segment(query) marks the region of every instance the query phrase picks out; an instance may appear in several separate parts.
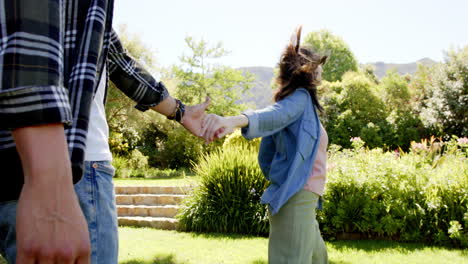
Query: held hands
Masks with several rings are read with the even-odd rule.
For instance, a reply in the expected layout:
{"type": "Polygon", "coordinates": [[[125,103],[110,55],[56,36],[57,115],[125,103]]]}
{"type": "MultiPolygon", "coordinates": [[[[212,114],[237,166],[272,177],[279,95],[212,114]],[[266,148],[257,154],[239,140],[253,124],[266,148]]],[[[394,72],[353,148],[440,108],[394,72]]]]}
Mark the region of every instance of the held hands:
{"type": "Polygon", "coordinates": [[[205,111],[210,103],[210,99],[208,96],[205,102],[194,106],[186,106],[184,115],[181,123],[188,131],[197,136],[205,139],[206,143],[209,143],[219,138],[221,138],[233,132],[237,128],[246,127],[249,123],[248,118],[244,115],[224,117],[213,114],[206,114],[205,111]]]}
{"type": "Polygon", "coordinates": [[[185,129],[186,129],[194,135],[200,137],[202,130],[202,123],[203,119],[206,115],[205,111],[206,109],[210,104],[210,99],[207,95],[205,102],[202,103],[197,105],[191,106],[186,106],[185,109],[185,113],[183,117],[181,122],[185,129]]]}
{"type": "Polygon", "coordinates": [[[202,124],[202,128],[200,136],[204,138],[206,143],[209,143],[215,140],[223,137],[234,132],[237,127],[235,122],[233,122],[233,117],[225,117],[219,116],[215,114],[207,114],[203,120],[202,124]]]}

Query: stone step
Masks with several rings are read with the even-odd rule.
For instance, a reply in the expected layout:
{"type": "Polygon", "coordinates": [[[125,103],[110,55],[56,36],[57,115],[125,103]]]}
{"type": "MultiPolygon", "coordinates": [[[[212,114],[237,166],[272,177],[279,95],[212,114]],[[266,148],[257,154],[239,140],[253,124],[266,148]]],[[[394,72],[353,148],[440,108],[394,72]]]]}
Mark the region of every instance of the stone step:
{"type": "Polygon", "coordinates": [[[185,194],[189,193],[192,189],[192,187],[190,186],[116,186],[115,189],[116,194],[185,194]]]}
{"type": "Polygon", "coordinates": [[[117,208],[118,216],[139,216],[162,217],[166,217],[173,218],[178,212],[180,206],[172,205],[155,206],[139,205],[118,205],[117,208]]]}
{"type": "Polygon", "coordinates": [[[119,225],[124,226],[125,226],[148,227],[167,230],[175,230],[177,227],[177,220],[172,218],[160,217],[118,217],[118,221],[119,225]]]}
{"type": "Polygon", "coordinates": [[[173,194],[120,194],[116,196],[116,201],[117,205],[176,205],[180,203],[187,195],[173,194]]]}

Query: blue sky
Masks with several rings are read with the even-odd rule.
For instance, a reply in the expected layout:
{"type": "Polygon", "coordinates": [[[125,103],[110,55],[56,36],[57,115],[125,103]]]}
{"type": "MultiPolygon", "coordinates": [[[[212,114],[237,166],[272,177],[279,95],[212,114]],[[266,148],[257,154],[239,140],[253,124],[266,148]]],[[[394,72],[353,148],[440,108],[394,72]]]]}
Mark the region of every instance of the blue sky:
{"type": "Polygon", "coordinates": [[[155,51],[155,56],[160,66],[168,66],[179,62],[179,56],[188,52],[183,38],[190,36],[213,43],[220,42],[231,53],[217,62],[233,67],[252,66],[275,66],[282,50],[287,43],[296,25],[303,25],[303,35],[315,30],[326,29],[343,38],[350,47],[360,63],[381,61],[395,63],[406,63],[415,61],[425,57],[441,61],[445,51],[452,47],[458,48],[468,45],[468,0],[321,0],[183,0],[115,0],[114,28],[126,23],[129,32],[137,34],[149,48],[155,51]]]}

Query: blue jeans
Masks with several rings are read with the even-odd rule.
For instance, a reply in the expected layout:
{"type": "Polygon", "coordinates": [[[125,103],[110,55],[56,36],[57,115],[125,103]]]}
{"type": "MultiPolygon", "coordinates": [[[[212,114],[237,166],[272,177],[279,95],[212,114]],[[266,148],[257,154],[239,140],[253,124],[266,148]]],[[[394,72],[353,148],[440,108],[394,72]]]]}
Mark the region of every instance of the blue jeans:
{"type": "Polygon", "coordinates": [[[88,224],[91,244],[91,264],[114,264],[118,263],[118,228],[116,204],[114,186],[112,180],[115,170],[109,161],[85,161],[85,166],[83,178],[74,186],[83,212],[88,224]]]}
{"type": "Polygon", "coordinates": [[[16,214],[17,202],[15,201],[0,203],[0,254],[6,259],[8,263],[15,263],[16,255],[16,228],[15,230],[16,222],[16,214]]]}
{"type": "MultiPolygon", "coordinates": [[[[75,185],[75,190],[77,194],[81,208],[87,221],[90,235],[91,247],[91,264],[116,264],[118,261],[118,231],[117,214],[114,188],[112,179],[115,171],[109,161],[100,161],[92,162],[86,161],[83,178],[75,185]]],[[[16,201],[0,203],[0,254],[5,257],[9,264],[14,264],[16,256],[16,201]]]]}

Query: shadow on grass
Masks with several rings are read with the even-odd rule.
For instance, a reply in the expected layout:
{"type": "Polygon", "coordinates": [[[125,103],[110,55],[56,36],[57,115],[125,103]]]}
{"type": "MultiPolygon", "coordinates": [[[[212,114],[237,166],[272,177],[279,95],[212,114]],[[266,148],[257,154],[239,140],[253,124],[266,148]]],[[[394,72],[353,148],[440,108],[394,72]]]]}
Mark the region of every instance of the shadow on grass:
{"type": "Polygon", "coordinates": [[[151,261],[135,260],[131,260],[120,262],[118,263],[121,264],[188,264],[185,262],[177,261],[175,260],[175,256],[172,254],[165,255],[163,254],[157,254],[151,261]]]}
{"type": "MultiPolygon", "coordinates": [[[[250,263],[251,264],[268,264],[268,261],[264,260],[256,260],[250,263]]],[[[340,261],[338,262],[329,260],[328,264],[352,264],[349,262],[340,261]]]]}
{"type": "MultiPolygon", "coordinates": [[[[190,232],[186,232],[187,233],[185,234],[189,234],[194,238],[198,238],[217,239],[230,239],[234,240],[241,239],[249,239],[262,238],[266,238],[269,236],[265,236],[257,235],[259,236],[253,235],[231,234],[221,233],[206,233],[190,232]]],[[[179,231],[184,233],[186,233],[182,231],[181,231],[179,231]]]]}
{"type": "Polygon", "coordinates": [[[349,249],[355,249],[362,250],[366,252],[379,252],[385,250],[394,250],[403,253],[409,253],[427,248],[454,250],[457,249],[428,245],[421,243],[409,243],[392,241],[378,240],[343,240],[339,241],[327,242],[332,245],[336,250],[341,251],[349,249]]]}

